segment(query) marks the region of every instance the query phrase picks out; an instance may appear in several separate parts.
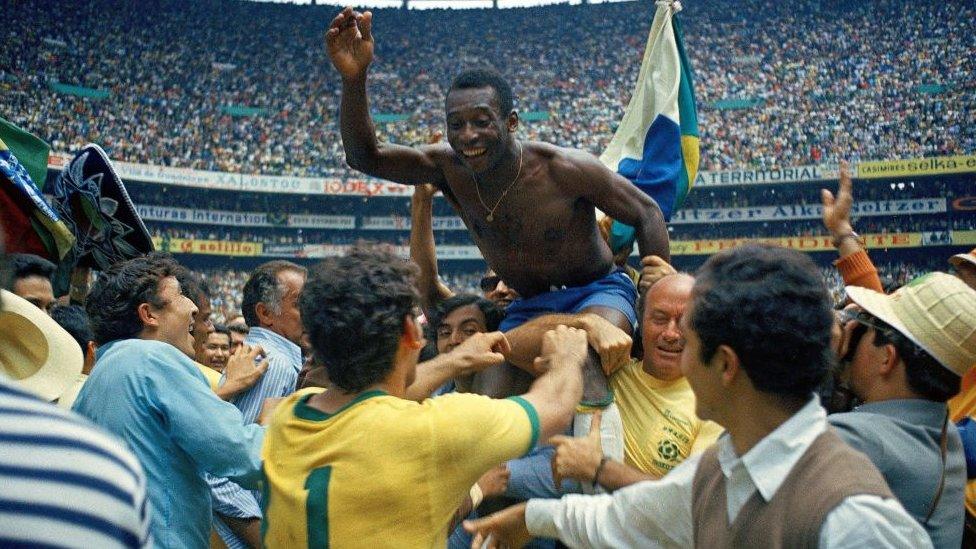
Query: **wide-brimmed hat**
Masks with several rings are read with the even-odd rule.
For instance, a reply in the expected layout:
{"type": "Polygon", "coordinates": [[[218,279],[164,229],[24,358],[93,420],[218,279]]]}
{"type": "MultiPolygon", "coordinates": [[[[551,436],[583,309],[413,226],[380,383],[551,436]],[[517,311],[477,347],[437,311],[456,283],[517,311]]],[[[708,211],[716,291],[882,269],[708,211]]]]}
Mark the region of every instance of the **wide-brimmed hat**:
{"type": "Polygon", "coordinates": [[[953,256],[949,259],[949,263],[954,266],[957,267],[964,263],[969,263],[976,266],[976,248],[967,253],[963,253],[957,254],[953,256]]]}
{"type": "Polygon", "coordinates": [[[927,352],[945,367],[962,377],[976,362],[976,291],[969,287],[958,278],[942,272],[934,272],[916,278],[890,296],[861,287],[847,286],[846,291],[851,300],[872,315],[886,323],[904,335],[927,352]]]}
{"type": "Polygon", "coordinates": [[[76,380],[83,368],[83,356],[80,346],[69,334],[43,311],[29,302],[6,290],[0,291],[0,370],[20,386],[47,401],[54,401],[76,380]]]}
{"type": "Polygon", "coordinates": [[[114,263],[144,255],[154,250],[151,237],[108,156],[98,145],[88,144],[80,150],[53,183],[51,191],[55,208],[77,239],[74,248],[61,263],[53,281],[56,293],[67,290],[67,282],[75,265],[91,267],[105,271],[114,263]]]}

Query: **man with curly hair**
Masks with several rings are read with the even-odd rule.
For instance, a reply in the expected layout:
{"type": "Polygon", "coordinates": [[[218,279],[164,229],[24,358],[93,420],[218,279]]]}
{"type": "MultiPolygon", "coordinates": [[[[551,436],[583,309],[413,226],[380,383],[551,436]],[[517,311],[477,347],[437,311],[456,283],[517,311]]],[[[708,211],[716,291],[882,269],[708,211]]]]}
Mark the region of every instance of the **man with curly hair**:
{"type": "MultiPolygon", "coordinates": [[[[301,314],[318,362],[325,365],[329,383],[323,392],[300,392],[286,399],[275,412],[263,450],[266,480],[264,543],[269,548],[303,546],[389,546],[392,540],[404,547],[443,547],[457,507],[484,471],[532,450],[538,440],[566,430],[582,392],[581,368],[586,355],[586,335],[581,331],[563,326],[546,333],[537,367],[544,372],[524,395],[500,400],[472,394],[451,394],[416,402],[404,398],[417,377],[417,359],[424,344],[413,267],[390,252],[357,246],[344,257],[327,259],[311,271],[300,300],[301,314]]],[[[434,361],[475,363],[482,368],[502,362],[508,343],[503,333],[472,334],[463,344],[427,363],[426,371],[434,361]]]]}
{"type": "MultiPolygon", "coordinates": [[[[96,365],[75,401],[73,409],[126,442],[146,470],[148,495],[152,510],[152,529],[157,547],[206,547],[210,530],[211,499],[204,473],[232,478],[248,486],[256,486],[261,467],[259,453],[265,431],[261,426],[245,423],[239,410],[216,396],[194,360],[193,331],[197,308],[183,288],[189,272],[165,254],[153,254],[116,264],[98,278],[85,302],[98,348],[96,365]]],[[[253,361],[262,349],[253,347],[247,359],[253,361]]]]}

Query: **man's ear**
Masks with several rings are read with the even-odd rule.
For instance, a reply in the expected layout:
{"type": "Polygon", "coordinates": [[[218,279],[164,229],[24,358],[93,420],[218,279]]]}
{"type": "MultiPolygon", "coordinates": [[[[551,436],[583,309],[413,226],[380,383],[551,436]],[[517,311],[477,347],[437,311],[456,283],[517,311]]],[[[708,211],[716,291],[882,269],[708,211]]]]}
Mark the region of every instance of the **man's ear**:
{"type": "Polygon", "coordinates": [[[512,110],[509,114],[507,118],[506,123],[507,128],[510,133],[514,133],[519,125],[519,118],[517,110],[512,110]]]}
{"type": "Polygon", "coordinates": [[[137,308],[137,314],[144,327],[154,327],[158,326],[158,319],[153,310],[152,306],[148,303],[141,303],[137,308]]]}
{"type": "Polygon", "coordinates": [[[884,362],[878,366],[878,373],[883,376],[888,376],[894,371],[897,365],[901,362],[901,358],[895,346],[889,343],[884,345],[883,347],[885,354],[884,362]]]}
{"type": "Polygon", "coordinates": [[[406,315],[403,320],[403,329],[401,338],[405,346],[410,349],[415,350],[423,348],[426,344],[420,325],[412,315],[406,315]]]}
{"type": "Polygon", "coordinates": [[[259,302],[254,306],[255,313],[259,321],[259,326],[268,326],[272,325],[274,316],[270,307],[269,307],[263,302],[259,302]]]}
{"type": "Polygon", "coordinates": [[[730,346],[722,344],[718,347],[713,358],[713,366],[719,368],[720,373],[723,386],[728,387],[734,383],[741,370],[741,363],[736,352],[730,346]]]}

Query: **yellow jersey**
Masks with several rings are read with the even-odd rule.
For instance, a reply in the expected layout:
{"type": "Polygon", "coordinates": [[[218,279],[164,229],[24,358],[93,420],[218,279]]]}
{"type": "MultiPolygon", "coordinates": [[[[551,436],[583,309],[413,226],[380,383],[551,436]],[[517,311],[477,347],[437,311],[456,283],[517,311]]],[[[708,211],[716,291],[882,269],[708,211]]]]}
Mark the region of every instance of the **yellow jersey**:
{"type": "Polygon", "coordinates": [[[262,454],[265,479],[264,486],[262,535],[266,548],[327,547],[442,547],[446,545],[449,523],[472,486],[484,472],[505,461],[522,456],[534,447],[539,435],[539,420],[533,405],[518,397],[498,401],[474,394],[448,394],[419,403],[394,397],[380,391],[367,391],[331,415],[308,406],[310,393],[292,395],[279,405],[266,433],[262,454]]]}
{"type": "Polygon", "coordinates": [[[212,391],[216,392],[219,387],[220,381],[222,377],[221,373],[195,361],[194,363],[205,377],[212,391]]]}
{"type": "Polygon", "coordinates": [[[700,420],[695,413],[696,399],[685,377],[672,381],[662,381],[644,372],[641,361],[633,360],[611,376],[610,384],[622,419],[624,435],[624,455],[626,463],[656,478],[662,477],[692,454],[702,451],[715,442],[723,430],[717,423],[700,420]]]}

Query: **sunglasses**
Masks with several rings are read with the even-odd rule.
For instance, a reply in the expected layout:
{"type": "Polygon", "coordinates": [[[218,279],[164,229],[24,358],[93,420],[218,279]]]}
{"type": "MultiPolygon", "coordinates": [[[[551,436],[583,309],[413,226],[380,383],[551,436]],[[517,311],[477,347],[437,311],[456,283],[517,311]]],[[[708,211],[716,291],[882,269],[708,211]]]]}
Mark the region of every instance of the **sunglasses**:
{"type": "Polygon", "coordinates": [[[501,280],[500,276],[494,275],[490,275],[488,276],[484,276],[480,281],[480,287],[483,292],[487,293],[492,291],[496,289],[498,284],[501,280]]]}
{"type": "Polygon", "coordinates": [[[846,354],[841,359],[842,362],[848,362],[852,360],[860,341],[867,332],[867,328],[874,328],[878,333],[887,334],[891,332],[890,328],[879,323],[877,319],[872,315],[862,310],[848,309],[841,312],[839,316],[842,327],[852,321],[857,322],[857,325],[852,332],[850,337],[846,354]]]}

